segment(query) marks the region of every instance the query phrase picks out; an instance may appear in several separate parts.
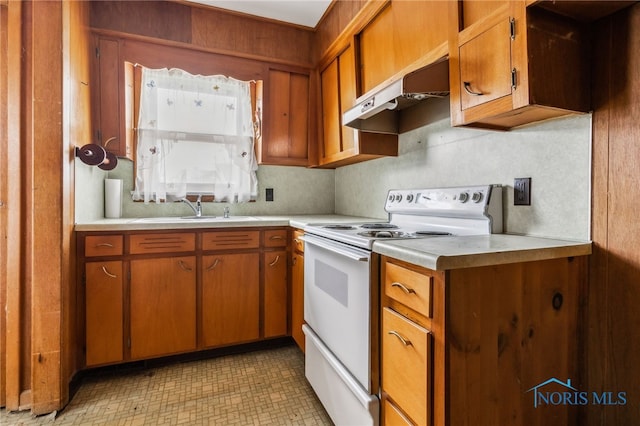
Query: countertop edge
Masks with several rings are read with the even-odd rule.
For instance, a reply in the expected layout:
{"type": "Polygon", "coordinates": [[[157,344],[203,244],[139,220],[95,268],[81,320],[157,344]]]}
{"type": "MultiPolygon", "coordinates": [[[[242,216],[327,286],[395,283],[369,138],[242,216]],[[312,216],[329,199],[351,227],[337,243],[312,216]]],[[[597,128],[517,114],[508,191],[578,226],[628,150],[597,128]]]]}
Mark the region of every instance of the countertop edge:
{"type": "MultiPolygon", "coordinates": [[[[484,250],[472,245],[467,249],[461,248],[457,253],[438,251],[437,248],[423,249],[419,247],[419,242],[412,244],[405,241],[387,241],[374,243],[373,252],[437,271],[465,268],[543,260],[590,255],[592,251],[592,243],[588,241],[571,241],[522,236],[510,236],[505,233],[483,237],[488,241],[499,239],[502,241],[512,239],[512,247],[495,249],[488,248],[484,250]]],[[[462,242],[465,238],[471,241],[477,240],[477,237],[453,237],[462,242]]]]}
{"type": "Polygon", "coordinates": [[[376,218],[327,214],[318,215],[255,215],[249,220],[234,220],[233,217],[227,221],[190,221],[180,222],[175,218],[170,222],[145,222],[137,218],[103,219],[74,224],[75,232],[107,232],[130,231],[163,230],[211,229],[232,228],[289,226],[297,228],[303,228],[310,223],[328,223],[367,222],[380,221],[380,218],[376,218]]]}

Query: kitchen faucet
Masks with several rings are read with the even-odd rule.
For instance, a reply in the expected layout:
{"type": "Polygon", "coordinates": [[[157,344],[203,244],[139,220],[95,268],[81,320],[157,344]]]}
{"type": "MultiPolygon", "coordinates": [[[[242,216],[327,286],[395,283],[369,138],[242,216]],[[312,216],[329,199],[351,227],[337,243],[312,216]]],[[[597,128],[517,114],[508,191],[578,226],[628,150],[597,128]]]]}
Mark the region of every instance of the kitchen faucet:
{"type": "Polygon", "coordinates": [[[186,198],[181,199],[181,201],[185,203],[194,211],[195,217],[202,217],[201,195],[198,195],[195,206],[186,198]]]}
{"type": "Polygon", "coordinates": [[[223,217],[225,218],[229,218],[230,210],[228,206],[224,207],[223,213],[223,217]]]}

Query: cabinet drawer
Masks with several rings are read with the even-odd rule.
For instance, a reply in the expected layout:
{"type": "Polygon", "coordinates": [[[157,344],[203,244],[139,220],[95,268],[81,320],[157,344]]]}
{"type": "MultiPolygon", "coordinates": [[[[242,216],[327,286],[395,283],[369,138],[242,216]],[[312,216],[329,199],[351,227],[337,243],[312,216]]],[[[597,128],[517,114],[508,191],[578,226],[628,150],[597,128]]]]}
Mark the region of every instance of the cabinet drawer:
{"type": "Polygon", "coordinates": [[[123,235],[99,235],[97,236],[89,236],[85,237],[85,257],[106,256],[115,256],[123,254],[123,235]]]}
{"type": "Polygon", "coordinates": [[[384,293],[389,297],[430,318],[432,317],[432,287],[433,277],[426,272],[418,272],[390,262],[385,262],[384,293]]]}
{"type": "Polygon", "coordinates": [[[186,252],[191,251],[195,251],[195,233],[158,233],[156,234],[145,234],[131,235],[129,240],[130,244],[130,254],[157,253],[186,252]]]}
{"type": "Polygon", "coordinates": [[[432,346],[432,339],[429,331],[410,321],[388,308],[384,308],[382,322],[382,388],[416,424],[427,425],[431,416],[432,346]]]}
{"type": "Polygon", "coordinates": [[[277,230],[268,230],[264,231],[264,247],[285,247],[287,243],[287,229],[279,229],[277,230]]]}
{"type": "Polygon", "coordinates": [[[202,247],[204,250],[235,249],[250,248],[258,248],[259,246],[260,231],[230,231],[226,232],[209,232],[203,233],[202,247]]]}
{"type": "Polygon", "coordinates": [[[385,399],[383,409],[384,415],[383,426],[412,426],[412,424],[404,415],[395,405],[389,401],[385,399]]]}
{"type": "Polygon", "coordinates": [[[295,230],[293,233],[292,246],[293,244],[293,250],[303,253],[304,253],[304,242],[302,238],[304,234],[305,233],[301,230],[295,230]]]}

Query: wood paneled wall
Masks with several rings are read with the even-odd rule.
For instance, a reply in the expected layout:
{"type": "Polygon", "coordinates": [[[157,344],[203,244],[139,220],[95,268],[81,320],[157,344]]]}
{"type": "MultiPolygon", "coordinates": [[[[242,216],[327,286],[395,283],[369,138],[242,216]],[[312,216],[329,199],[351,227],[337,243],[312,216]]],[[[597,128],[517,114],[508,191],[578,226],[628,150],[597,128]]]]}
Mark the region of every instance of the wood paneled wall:
{"type": "MultiPolygon", "coordinates": [[[[7,170],[8,166],[7,153],[8,148],[7,139],[7,109],[8,69],[7,65],[8,53],[8,34],[7,30],[8,20],[8,10],[7,3],[3,0],[0,4],[0,272],[0,306],[6,306],[7,258],[7,213],[6,198],[8,189],[7,182],[8,175],[7,170]]],[[[6,402],[6,374],[5,370],[6,360],[6,319],[4,313],[0,311],[0,406],[4,406],[6,402]]]]}
{"type": "Polygon", "coordinates": [[[100,1],[91,3],[91,28],[149,37],[188,44],[216,52],[248,57],[265,61],[312,68],[314,64],[313,30],[290,25],[279,24],[265,19],[255,18],[211,8],[205,8],[164,1],[100,1]]]}
{"type": "Polygon", "coordinates": [[[62,408],[69,399],[69,381],[77,369],[75,325],[75,316],[74,217],[73,167],[74,146],[88,143],[90,132],[89,87],[88,4],[84,2],[25,1],[7,3],[7,48],[3,55],[7,61],[7,107],[6,122],[7,136],[0,165],[7,175],[7,185],[2,184],[2,199],[8,201],[1,224],[6,253],[6,268],[2,268],[1,283],[6,299],[6,345],[1,346],[5,361],[1,366],[6,376],[6,385],[0,390],[8,410],[29,409],[35,414],[43,414],[62,408]]]}
{"type": "Polygon", "coordinates": [[[593,69],[593,138],[592,237],[594,244],[591,262],[587,333],[588,355],[588,390],[600,392],[626,392],[627,402],[624,406],[588,405],[588,425],[636,425],[640,418],[640,366],[638,362],[640,319],[640,228],[638,218],[640,207],[640,175],[637,171],[640,160],[640,67],[640,3],[602,20],[596,24],[593,69]]]}

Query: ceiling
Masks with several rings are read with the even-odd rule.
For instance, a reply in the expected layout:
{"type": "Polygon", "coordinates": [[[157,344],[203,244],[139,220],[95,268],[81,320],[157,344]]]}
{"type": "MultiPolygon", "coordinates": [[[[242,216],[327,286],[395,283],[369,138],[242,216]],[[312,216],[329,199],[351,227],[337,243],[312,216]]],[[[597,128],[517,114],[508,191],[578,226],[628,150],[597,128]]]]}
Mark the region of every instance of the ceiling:
{"type": "Polygon", "coordinates": [[[316,28],[315,27],[331,3],[331,0],[282,0],[278,1],[272,0],[187,0],[190,2],[229,10],[280,21],[312,28],[316,28]]]}

